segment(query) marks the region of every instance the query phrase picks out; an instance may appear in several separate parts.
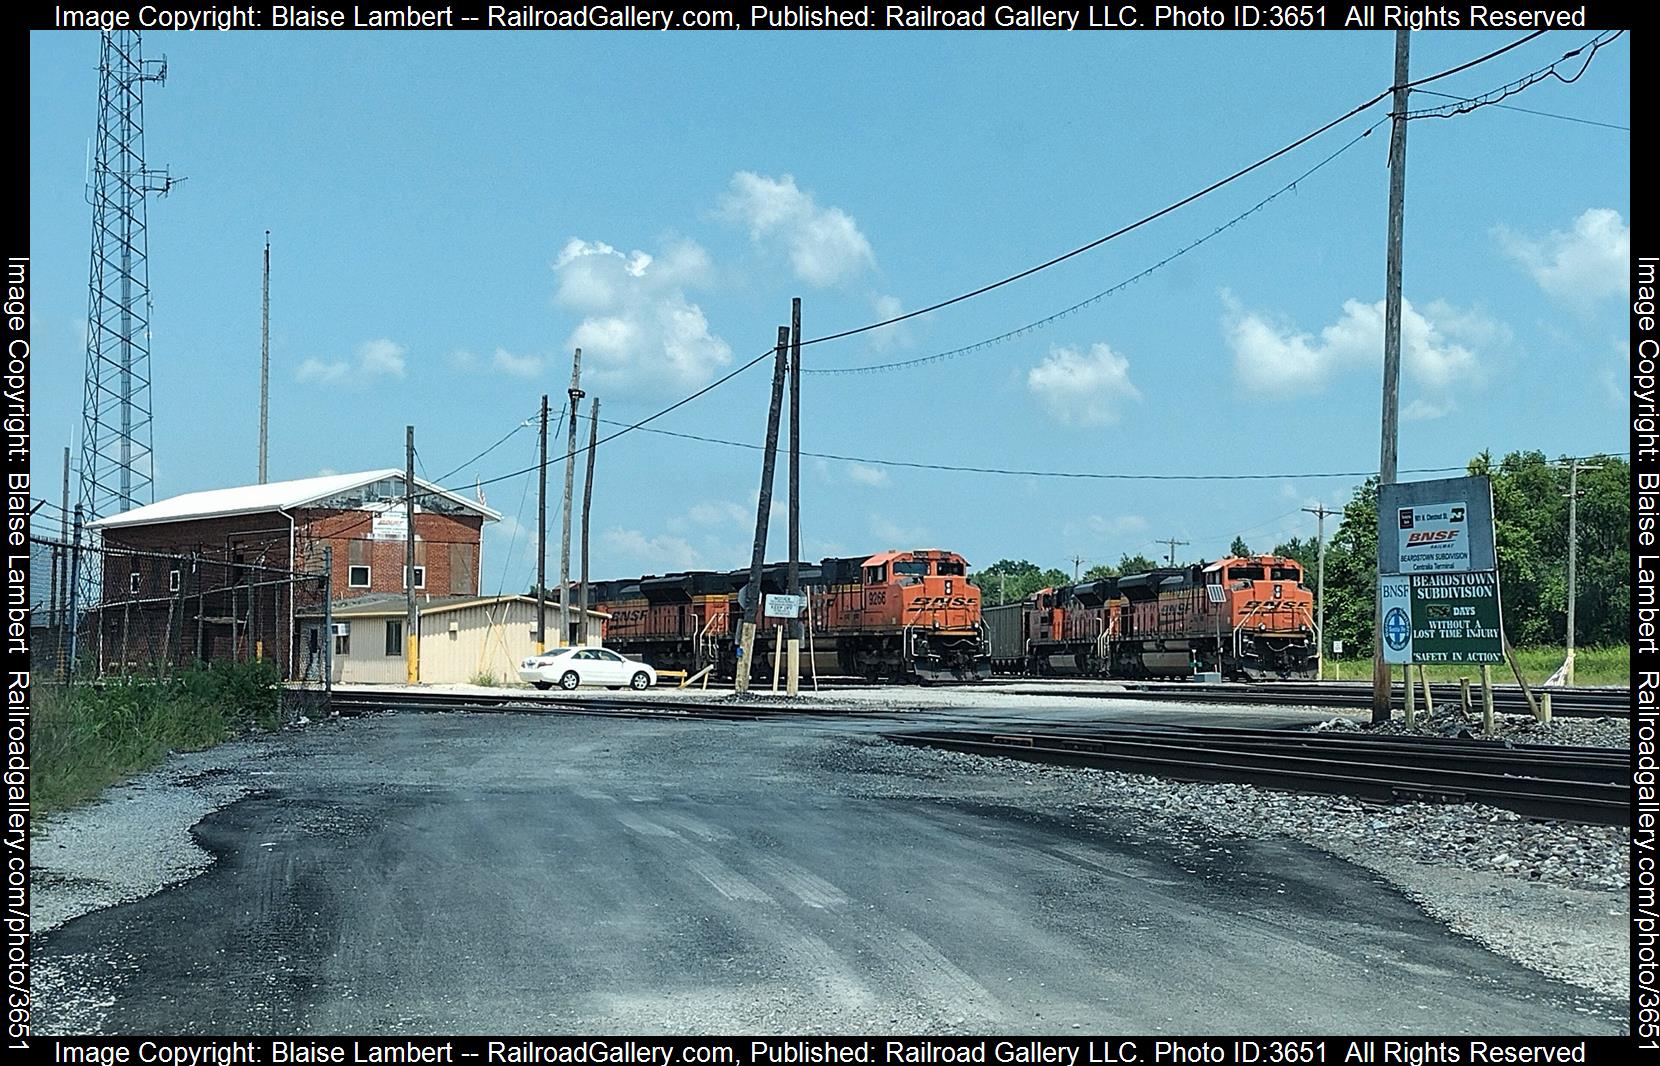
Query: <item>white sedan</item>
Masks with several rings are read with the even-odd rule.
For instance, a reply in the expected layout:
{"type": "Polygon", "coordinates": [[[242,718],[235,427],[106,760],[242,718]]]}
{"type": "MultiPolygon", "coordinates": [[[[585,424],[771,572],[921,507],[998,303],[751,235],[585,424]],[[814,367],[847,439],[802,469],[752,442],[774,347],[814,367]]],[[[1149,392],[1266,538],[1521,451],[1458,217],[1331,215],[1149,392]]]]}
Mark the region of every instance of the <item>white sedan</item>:
{"type": "Polygon", "coordinates": [[[657,683],[656,671],[648,664],[628,659],[606,648],[575,647],[554,650],[522,660],[518,670],[519,678],[539,689],[548,689],[556,685],[567,690],[575,690],[579,685],[604,686],[615,689],[628,686],[636,690],[646,690],[657,683]]]}

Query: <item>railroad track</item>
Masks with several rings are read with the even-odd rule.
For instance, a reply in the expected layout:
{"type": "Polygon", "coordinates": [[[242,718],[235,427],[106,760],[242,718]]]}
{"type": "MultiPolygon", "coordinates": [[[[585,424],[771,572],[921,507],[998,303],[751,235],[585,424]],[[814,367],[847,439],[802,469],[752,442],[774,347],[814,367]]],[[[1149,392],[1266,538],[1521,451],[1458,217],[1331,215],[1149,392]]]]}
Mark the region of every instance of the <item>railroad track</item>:
{"type": "Polygon", "coordinates": [[[1504,746],[1484,742],[1219,728],[1111,726],[1077,730],[1053,729],[1025,732],[976,730],[920,731],[883,734],[894,742],[1045,763],[1108,769],[1188,781],[1245,783],[1278,790],[1347,795],[1377,802],[1477,802],[1508,809],[1532,818],[1601,824],[1627,824],[1630,816],[1629,753],[1616,749],[1504,746]]]}
{"type": "MultiPolygon", "coordinates": [[[[1235,704],[1273,703],[1356,708],[1371,707],[1371,683],[1323,682],[1124,683],[1115,689],[1067,687],[1067,682],[1030,681],[1034,694],[1103,699],[1150,699],[1235,704]]],[[[1576,687],[1570,688],[1535,689],[1535,696],[1544,691],[1551,692],[1553,716],[1567,717],[1631,717],[1630,691],[1623,689],[1576,687]]],[[[1528,714],[1532,712],[1520,688],[1510,686],[1494,688],[1494,710],[1503,713],[1528,714]]],[[[1458,684],[1432,683],[1431,690],[1437,707],[1457,706],[1461,697],[1458,684]]],[[[1400,686],[1392,686],[1392,704],[1398,709],[1405,704],[1400,686]]],[[[1479,714],[1479,690],[1472,690],[1473,709],[1479,714]]],[[[1414,691],[1420,710],[1422,706],[1422,686],[1414,691]]]]}

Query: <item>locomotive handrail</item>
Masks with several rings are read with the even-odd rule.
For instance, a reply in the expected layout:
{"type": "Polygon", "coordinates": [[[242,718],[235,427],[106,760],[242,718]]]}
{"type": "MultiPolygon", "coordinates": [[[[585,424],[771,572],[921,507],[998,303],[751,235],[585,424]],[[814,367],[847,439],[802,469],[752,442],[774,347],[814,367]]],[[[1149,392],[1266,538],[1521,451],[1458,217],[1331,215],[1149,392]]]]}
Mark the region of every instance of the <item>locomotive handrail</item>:
{"type": "Polygon", "coordinates": [[[1242,651],[1240,637],[1241,632],[1255,614],[1271,601],[1261,600],[1256,603],[1233,630],[1232,639],[1234,654],[1236,659],[1242,658],[1242,651]]]}

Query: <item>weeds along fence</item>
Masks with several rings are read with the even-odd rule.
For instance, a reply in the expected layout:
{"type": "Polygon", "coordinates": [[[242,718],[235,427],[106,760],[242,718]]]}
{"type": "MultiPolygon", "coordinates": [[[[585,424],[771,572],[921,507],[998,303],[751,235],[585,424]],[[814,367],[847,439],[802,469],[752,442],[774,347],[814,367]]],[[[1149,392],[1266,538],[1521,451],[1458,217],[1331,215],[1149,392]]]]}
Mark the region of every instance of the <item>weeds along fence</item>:
{"type": "Polygon", "coordinates": [[[205,550],[182,553],[148,551],[124,546],[31,538],[32,573],[37,578],[31,595],[30,638],[31,669],[36,683],[74,684],[119,679],[165,681],[200,664],[268,662],[283,682],[284,703],[290,717],[324,711],[327,705],[331,644],[325,622],[330,592],[328,572],[289,570],[205,550]],[[48,577],[49,589],[38,588],[40,576],[48,577]]]}

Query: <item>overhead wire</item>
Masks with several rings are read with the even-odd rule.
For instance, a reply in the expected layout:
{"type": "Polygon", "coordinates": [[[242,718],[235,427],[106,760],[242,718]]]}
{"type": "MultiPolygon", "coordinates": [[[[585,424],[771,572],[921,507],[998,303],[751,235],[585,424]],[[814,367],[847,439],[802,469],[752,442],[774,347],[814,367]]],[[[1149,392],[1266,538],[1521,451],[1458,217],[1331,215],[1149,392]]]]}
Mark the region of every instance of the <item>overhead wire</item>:
{"type": "Polygon", "coordinates": [[[1325,158],[1243,212],[1139,272],[1098,293],[1061,310],[1012,330],[966,345],[925,356],[879,364],[823,368],[802,368],[802,374],[847,375],[907,368],[939,362],[983,350],[1042,328],[1120,292],[1255,214],[1286,193],[1295,191],[1302,182],[1349,150],[1387,121],[1387,117],[1378,121],[1325,158]]]}
{"type": "MultiPolygon", "coordinates": [[[[1407,120],[1429,119],[1445,119],[1467,114],[1486,106],[1504,106],[1500,102],[1550,78],[1572,85],[1581,78],[1594,60],[1598,51],[1624,34],[1625,30],[1614,30],[1600,34],[1585,44],[1566,53],[1554,62],[1477,96],[1469,98],[1453,97],[1456,103],[1406,112],[1407,120]],[[1579,70],[1570,77],[1565,77],[1555,68],[1585,52],[1586,48],[1590,50],[1579,70]]],[[[1445,96],[1449,94],[1433,93],[1430,95],[1445,96]]],[[[1427,90],[1413,89],[1419,93],[1427,90]]]]}

